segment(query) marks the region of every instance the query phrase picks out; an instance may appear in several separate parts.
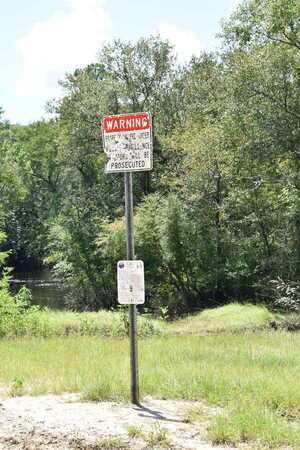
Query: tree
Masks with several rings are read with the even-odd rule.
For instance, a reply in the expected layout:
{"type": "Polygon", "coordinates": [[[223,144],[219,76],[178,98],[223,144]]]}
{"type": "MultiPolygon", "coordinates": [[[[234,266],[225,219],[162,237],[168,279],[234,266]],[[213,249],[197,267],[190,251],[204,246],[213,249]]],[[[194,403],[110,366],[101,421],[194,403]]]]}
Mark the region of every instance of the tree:
{"type": "MultiPolygon", "coordinates": [[[[125,112],[134,112],[146,110],[151,112],[155,126],[154,147],[154,162],[159,171],[163,171],[166,159],[162,152],[160,141],[160,135],[167,134],[179,119],[179,107],[180,101],[174,93],[172,87],[177,74],[175,60],[172,48],[168,42],[153,36],[147,39],[141,39],[134,43],[125,43],[119,40],[110,45],[105,46],[99,54],[98,62],[82,70],[78,70],[71,74],[62,82],[66,95],[56,108],[65,126],[65,146],[66,156],[69,161],[74,161],[74,165],[86,181],[95,179],[95,170],[101,170],[103,166],[101,134],[100,130],[101,116],[109,114],[117,114],[125,112]]],[[[150,184],[151,173],[137,174],[137,193],[139,197],[150,192],[155,192],[157,177],[152,177],[150,184]]],[[[109,184],[110,190],[116,189],[117,185],[112,177],[108,179],[102,177],[102,181],[109,184]]]]}
{"type": "MultiPolygon", "coordinates": [[[[73,280],[80,280],[81,285],[85,284],[89,292],[95,291],[95,303],[106,305],[100,286],[106,284],[105,277],[96,274],[105,271],[104,263],[105,258],[95,251],[95,239],[101,228],[102,220],[114,221],[124,214],[123,178],[121,174],[105,174],[101,132],[100,125],[102,115],[149,109],[153,116],[155,124],[154,153],[156,172],[150,183],[150,173],[143,173],[135,175],[135,200],[138,205],[145,195],[160,189],[162,175],[167,172],[168,157],[162,153],[159,133],[166,133],[176,119],[178,108],[173,107],[170,102],[172,81],[175,77],[175,62],[170,44],[155,37],[141,39],[134,44],[117,41],[103,48],[99,55],[99,62],[68,75],[62,83],[66,93],[65,97],[55,106],[61,127],[60,140],[60,161],[64,161],[65,169],[64,194],[59,215],[52,223],[49,236],[51,248],[55,248],[55,230],[59,224],[60,230],[59,236],[65,236],[68,248],[64,247],[72,267],[73,280]],[[159,111],[165,112],[160,117],[159,111]]],[[[61,253],[51,250],[57,257],[47,259],[60,268],[59,259],[61,253]]],[[[107,302],[111,304],[110,296],[106,292],[107,302]]]]}
{"type": "Polygon", "coordinates": [[[299,21],[300,13],[300,6],[298,0],[247,0],[242,3],[231,17],[225,24],[223,31],[226,44],[230,44],[235,48],[249,48],[258,45],[262,46],[269,43],[279,44],[283,44],[296,50],[300,50],[300,25],[299,21]]]}
{"type": "Polygon", "coordinates": [[[39,122],[26,126],[11,126],[9,134],[6,138],[2,150],[3,169],[1,178],[8,181],[2,185],[4,190],[2,200],[6,204],[5,211],[5,223],[4,228],[7,235],[6,245],[11,249],[10,264],[20,266],[25,263],[40,264],[42,259],[44,250],[45,232],[47,228],[47,221],[56,214],[59,209],[62,192],[61,188],[63,169],[59,156],[59,126],[55,121],[50,122],[39,122]]]}
{"type": "MultiPolygon", "coordinates": [[[[300,78],[298,54],[299,50],[299,3],[295,1],[284,1],[261,0],[244,2],[225,25],[224,29],[225,45],[224,64],[227,80],[229,99],[225,120],[228,138],[233,144],[233,150],[235,154],[233,175],[237,181],[234,191],[230,193],[228,202],[230,217],[236,230],[242,231],[245,255],[254,275],[253,281],[255,285],[266,285],[268,280],[279,276],[287,280],[299,279],[300,246],[299,207],[300,194],[299,187],[300,89],[300,78]]],[[[269,289],[268,296],[272,295],[269,289]]]]}

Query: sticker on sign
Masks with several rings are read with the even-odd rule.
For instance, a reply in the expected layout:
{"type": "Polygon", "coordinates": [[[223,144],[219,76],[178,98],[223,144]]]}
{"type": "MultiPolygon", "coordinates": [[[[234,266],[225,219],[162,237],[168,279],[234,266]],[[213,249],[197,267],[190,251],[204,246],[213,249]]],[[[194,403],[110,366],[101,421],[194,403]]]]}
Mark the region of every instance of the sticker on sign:
{"type": "Polygon", "coordinates": [[[117,273],[118,295],[118,302],[121,304],[143,304],[145,301],[144,276],[144,266],[143,261],[137,260],[126,260],[124,261],[119,261],[117,264],[117,273]]]}
{"type": "Polygon", "coordinates": [[[103,144],[104,150],[108,157],[108,161],[105,170],[107,172],[119,172],[146,171],[152,169],[152,137],[151,114],[147,112],[143,113],[137,113],[122,115],[105,116],[103,119],[102,131],[103,129],[103,144]]]}

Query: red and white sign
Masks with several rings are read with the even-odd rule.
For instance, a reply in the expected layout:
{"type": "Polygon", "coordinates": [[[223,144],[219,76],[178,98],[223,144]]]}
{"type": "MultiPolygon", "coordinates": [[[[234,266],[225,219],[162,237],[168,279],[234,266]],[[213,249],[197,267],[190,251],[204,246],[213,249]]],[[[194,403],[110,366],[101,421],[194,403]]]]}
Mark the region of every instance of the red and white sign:
{"type": "Polygon", "coordinates": [[[103,142],[104,150],[109,159],[106,165],[106,172],[119,172],[144,171],[152,169],[152,140],[151,117],[150,113],[135,113],[131,114],[107,116],[103,118],[103,142]]]}

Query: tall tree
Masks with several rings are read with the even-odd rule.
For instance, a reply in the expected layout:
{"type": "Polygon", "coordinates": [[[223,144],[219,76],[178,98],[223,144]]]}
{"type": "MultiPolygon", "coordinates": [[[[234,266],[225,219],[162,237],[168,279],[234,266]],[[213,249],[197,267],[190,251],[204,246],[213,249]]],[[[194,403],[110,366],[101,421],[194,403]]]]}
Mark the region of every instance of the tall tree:
{"type": "Polygon", "coordinates": [[[235,177],[239,182],[231,196],[241,208],[239,213],[236,208],[233,216],[243,225],[247,237],[260,251],[255,257],[253,252],[252,264],[253,270],[262,276],[276,277],[281,276],[288,279],[300,278],[300,225],[299,210],[300,192],[299,188],[300,126],[300,81],[299,60],[300,26],[299,20],[300,6],[298,1],[272,0],[252,0],[243,3],[225,25],[224,32],[226,53],[224,59],[230,98],[226,120],[228,133],[232,136],[233,148],[235,152],[235,177]],[[255,234],[260,241],[254,239],[255,234]],[[258,262],[253,265],[255,258],[258,262]]]}

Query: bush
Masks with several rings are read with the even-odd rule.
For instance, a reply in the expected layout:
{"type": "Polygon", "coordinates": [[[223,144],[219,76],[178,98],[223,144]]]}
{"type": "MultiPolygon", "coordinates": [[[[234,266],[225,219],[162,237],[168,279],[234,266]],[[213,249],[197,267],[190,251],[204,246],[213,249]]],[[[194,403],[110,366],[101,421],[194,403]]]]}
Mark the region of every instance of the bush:
{"type": "Polygon", "coordinates": [[[26,334],[29,327],[31,329],[38,324],[38,318],[39,306],[35,306],[31,305],[31,291],[24,286],[17,295],[12,296],[9,291],[9,272],[5,270],[0,281],[0,336],[22,336],[26,334]]]}
{"type": "MultiPolygon", "coordinates": [[[[32,322],[37,322],[37,313],[40,307],[31,305],[31,293],[29,289],[24,286],[14,297],[9,291],[9,282],[11,269],[4,266],[6,259],[8,255],[7,252],[0,252],[0,337],[7,336],[18,336],[26,334],[27,327],[32,327],[32,322]]],[[[4,234],[0,233],[0,241],[4,239],[4,234]]]]}
{"type": "Polygon", "coordinates": [[[280,278],[276,280],[272,280],[271,285],[273,289],[274,299],[274,306],[281,309],[288,311],[295,312],[300,312],[300,283],[293,281],[285,281],[280,278]]]}

